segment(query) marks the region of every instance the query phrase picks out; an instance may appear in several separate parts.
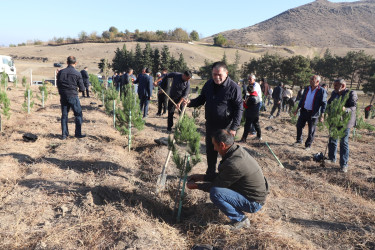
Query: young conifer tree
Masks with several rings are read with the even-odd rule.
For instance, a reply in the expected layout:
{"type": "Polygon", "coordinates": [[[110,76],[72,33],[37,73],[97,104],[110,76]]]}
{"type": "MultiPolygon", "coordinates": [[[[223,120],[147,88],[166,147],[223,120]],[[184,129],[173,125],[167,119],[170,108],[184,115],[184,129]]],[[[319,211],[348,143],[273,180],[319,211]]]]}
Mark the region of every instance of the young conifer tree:
{"type": "Polygon", "coordinates": [[[128,130],[129,126],[130,121],[132,126],[139,130],[143,130],[144,122],[142,118],[142,113],[140,109],[140,102],[138,97],[139,96],[135,94],[133,85],[128,83],[125,87],[125,94],[121,96],[121,104],[117,111],[116,116],[116,127],[122,134],[126,134],[130,131],[128,130]],[[131,121],[130,118],[130,110],[131,112],[131,121]]]}
{"type": "Polygon", "coordinates": [[[346,112],[343,108],[349,97],[349,93],[347,93],[344,97],[342,96],[333,100],[327,107],[324,117],[324,124],[328,130],[329,132],[329,137],[331,137],[335,139],[339,139],[345,136],[345,131],[348,123],[350,119],[350,113],[346,112]]]}
{"type": "Polygon", "coordinates": [[[177,167],[179,171],[181,178],[190,172],[193,166],[194,166],[201,161],[200,154],[200,134],[197,130],[197,127],[193,118],[191,118],[185,115],[180,122],[176,125],[176,129],[174,135],[174,139],[177,141],[175,145],[169,137],[169,146],[171,147],[173,155],[173,160],[177,167]],[[187,149],[187,153],[190,154],[190,161],[188,165],[184,161],[184,156],[182,156],[176,146],[176,145],[177,144],[187,144],[188,148],[187,149]],[[189,167],[185,168],[185,165],[189,167]]]}
{"type": "Polygon", "coordinates": [[[26,112],[28,111],[28,90],[30,90],[30,94],[29,99],[30,97],[30,110],[32,109],[34,104],[33,97],[33,92],[29,86],[27,86],[25,91],[24,94],[24,103],[22,105],[23,110],[26,112]]]}
{"type": "Polygon", "coordinates": [[[37,99],[42,100],[42,94],[43,96],[42,92],[44,92],[44,101],[47,101],[48,97],[48,90],[47,85],[45,81],[43,81],[43,85],[41,86],[39,86],[40,94],[41,95],[37,97],[39,98],[37,99]]]}
{"type": "Polygon", "coordinates": [[[113,114],[113,101],[114,103],[115,99],[117,104],[118,96],[118,92],[117,92],[115,87],[113,86],[112,86],[104,91],[105,99],[104,97],[105,107],[105,112],[108,114],[113,114]]]}
{"type": "Polygon", "coordinates": [[[10,115],[9,111],[10,109],[10,101],[5,91],[1,91],[0,89],[0,131],[2,131],[2,115],[3,115],[9,119],[10,115]]]}

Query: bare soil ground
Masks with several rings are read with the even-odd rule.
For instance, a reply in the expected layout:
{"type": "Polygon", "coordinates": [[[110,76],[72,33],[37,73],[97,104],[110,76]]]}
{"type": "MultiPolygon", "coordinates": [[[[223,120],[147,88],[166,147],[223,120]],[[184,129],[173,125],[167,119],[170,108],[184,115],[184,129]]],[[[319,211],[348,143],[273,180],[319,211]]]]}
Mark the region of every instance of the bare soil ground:
{"type": "MultiPolygon", "coordinates": [[[[94,98],[81,98],[84,119],[83,130],[88,136],[82,139],[71,137],[67,140],[61,140],[59,97],[55,88],[50,88],[51,93],[44,109],[38,100],[29,115],[22,110],[24,88],[11,86],[7,93],[11,100],[11,118],[3,121],[4,130],[0,135],[0,249],[189,249],[196,244],[207,244],[223,249],[375,249],[375,149],[375,132],[360,131],[362,137],[354,141],[350,138],[351,153],[348,174],[340,173],[338,164],[328,164],[324,167],[311,160],[313,153],[324,151],[327,140],[327,131],[318,131],[316,139],[310,152],[294,147],[295,129],[286,113],[282,113],[281,118],[268,120],[269,111],[261,113],[261,126],[264,142],[255,142],[251,138],[243,145],[260,164],[270,184],[270,192],[266,204],[260,212],[250,215],[251,229],[232,232],[221,225],[227,221],[226,217],[212,205],[207,194],[200,191],[188,190],[183,206],[182,221],[177,224],[172,216],[178,180],[174,164],[169,165],[166,189],[158,194],[155,193],[156,182],[167,155],[168,149],[155,143],[154,139],[166,136],[166,117],[156,117],[155,98],[150,105],[149,117],[144,129],[134,136],[132,149],[129,153],[127,138],[113,128],[113,119],[97,106],[102,102],[94,98]],[[35,133],[40,138],[35,142],[25,142],[21,137],[28,132],[35,133]],[[266,146],[264,141],[267,141],[285,168],[280,167],[266,146]],[[273,131],[265,130],[270,126],[274,127],[273,131]]],[[[191,173],[205,173],[206,161],[204,149],[204,119],[202,110],[197,122],[202,133],[202,147],[203,161],[194,167],[191,173]]],[[[72,135],[74,127],[74,119],[70,112],[69,127],[72,135]]],[[[32,86],[34,92],[38,92],[36,86],[32,86]]],[[[186,114],[191,115],[191,109],[186,114]]]]}

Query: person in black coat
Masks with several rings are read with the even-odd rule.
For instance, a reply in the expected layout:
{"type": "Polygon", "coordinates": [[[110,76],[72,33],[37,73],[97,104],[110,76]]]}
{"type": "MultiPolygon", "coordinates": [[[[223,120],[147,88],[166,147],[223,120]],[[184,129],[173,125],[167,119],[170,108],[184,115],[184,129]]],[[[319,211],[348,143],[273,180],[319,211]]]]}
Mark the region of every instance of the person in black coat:
{"type": "MultiPolygon", "coordinates": [[[[89,92],[89,88],[90,84],[89,80],[89,76],[87,72],[87,67],[83,67],[85,68],[80,72],[82,77],[86,92],[86,96],[89,97],[90,97],[89,92]]],[[[82,97],[85,97],[85,91],[82,91],[82,97]]]]}
{"type": "Polygon", "coordinates": [[[214,149],[211,138],[216,131],[220,129],[225,129],[234,137],[238,128],[239,128],[242,116],[243,106],[242,92],[240,86],[229,77],[227,65],[223,62],[215,62],[212,67],[212,79],[208,80],[203,87],[201,93],[197,98],[190,100],[184,100],[188,107],[198,107],[205,104],[206,134],[206,139],[207,169],[206,174],[213,178],[215,174],[218,154],[214,149]]]}
{"type": "Polygon", "coordinates": [[[86,89],[83,83],[82,76],[75,68],[76,66],[76,58],[73,56],[68,56],[67,61],[68,67],[57,72],[57,86],[60,97],[61,108],[62,114],[61,118],[62,136],[62,140],[66,139],[69,135],[68,126],[68,113],[71,108],[74,112],[75,120],[75,137],[82,138],[86,136],[81,133],[81,129],[83,121],[82,110],[78,96],[77,87],[81,93],[86,89]]]}
{"type": "Polygon", "coordinates": [[[151,100],[153,85],[153,79],[150,75],[152,69],[146,68],[145,73],[139,79],[138,93],[140,101],[140,110],[143,111],[143,118],[147,118],[148,114],[148,108],[150,99],[151,100]]]}
{"type": "Polygon", "coordinates": [[[257,133],[257,137],[260,141],[261,139],[261,131],[259,123],[259,111],[258,104],[259,104],[261,100],[257,93],[254,89],[254,85],[250,84],[249,84],[247,88],[247,92],[250,94],[246,96],[245,102],[244,100],[245,115],[246,121],[244,127],[244,132],[240,141],[245,143],[250,129],[252,123],[257,133]]]}
{"type": "Polygon", "coordinates": [[[273,105],[269,118],[271,119],[273,118],[273,114],[277,108],[278,110],[276,117],[277,117],[280,115],[281,107],[282,97],[283,89],[283,85],[285,85],[281,82],[278,86],[274,88],[272,95],[273,101],[274,101],[273,105]]]}

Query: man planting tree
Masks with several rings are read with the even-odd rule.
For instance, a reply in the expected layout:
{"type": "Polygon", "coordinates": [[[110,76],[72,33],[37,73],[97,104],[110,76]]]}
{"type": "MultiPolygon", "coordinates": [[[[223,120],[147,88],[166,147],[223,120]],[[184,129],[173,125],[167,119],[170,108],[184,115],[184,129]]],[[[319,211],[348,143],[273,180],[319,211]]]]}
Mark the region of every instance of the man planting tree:
{"type": "Polygon", "coordinates": [[[249,228],[250,221],[243,212],[254,213],[260,210],[264,204],[268,192],[268,184],[266,179],[263,174],[262,170],[256,160],[247,153],[245,149],[238,145],[234,144],[234,137],[225,130],[218,130],[213,135],[211,139],[215,149],[222,157],[218,169],[218,173],[215,173],[212,182],[210,176],[198,174],[192,175],[188,178],[187,188],[192,189],[199,189],[210,193],[210,199],[231,221],[229,225],[231,229],[249,228]]]}

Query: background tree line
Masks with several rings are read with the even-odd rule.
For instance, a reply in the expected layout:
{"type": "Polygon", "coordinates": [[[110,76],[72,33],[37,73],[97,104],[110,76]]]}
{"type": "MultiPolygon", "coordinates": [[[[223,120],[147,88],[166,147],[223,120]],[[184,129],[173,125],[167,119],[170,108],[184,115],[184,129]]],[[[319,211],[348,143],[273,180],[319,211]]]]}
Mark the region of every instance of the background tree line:
{"type": "Polygon", "coordinates": [[[194,30],[189,33],[185,30],[181,28],[175,28],[174,30],[164,31],[159,30],[155,31],[144,31],[142,32],[137,29],[133,32],[128,31],[130,30],[121,31],[117,28],[112,25],[109,29],[104,31],[100,35],[96,32],[88,33],[84,31],[80,31],[77,38],[66,37],[68,38],[60,37],[59,38],[55,37],[49,41],[49,44],[54,45],[70,43],[98,42],[116,42],[133,41],[146,42],[169,41],[185,42],[190,41],[199,41],[199,36],[198,31],[194,30]]]}
{"type": "MultiPolygon", "coordinates": [[[[145,46],[142,51],[141,45],[138,42],[136,45],[135,51],[131,50],[127,50],[125,43],[122,49],[118,48],[116,49],[114,58],[109,66],[113,71],[118,72],[124,72],[130,68],[134,69],[134,72],[138,74],[141,73],[142,69],[145,67],[151,68],[153,76],[164,68],[169,69],[169,72],[183,72],[188,69],[186,62],[182,53],[179,54],[179,58],[175,58],[174,56],[170,54],[169,47],[164,45],[161,51],[157,48],[152,48],[149,42],[145,46]]],[[[98,65],[101,70],[105,69],[105,59],[101,59],[101,61],[98,65]]]]}
{"type": "Polygon", "coordinates": [[[362,89],[366,93],[375,93],[375,59],[370,55],[365,54],[364,50],[356,51],[350,51],[344,56],[332,55],[331,51],[327,49],[322,57],[316,56],[312,59],[298,55],[286,58],[284,58],[276,54],[266,54],[257,59],[254,58],[242,65],[241,76],[245,78],[247,74],[254,73],[260,78],[266,78],[270,81],[280,81],[293,86],[305,86],[309,84],[309,77],[314,74],[318,74],[322,77],[322,81],[331,86],[335,78],[344,78],[348,83],[348,88],[352,88],[356,82],[356,90],[362,89]]]}

